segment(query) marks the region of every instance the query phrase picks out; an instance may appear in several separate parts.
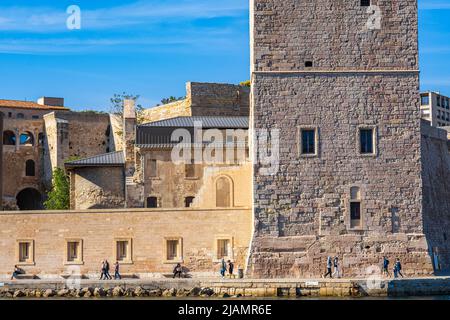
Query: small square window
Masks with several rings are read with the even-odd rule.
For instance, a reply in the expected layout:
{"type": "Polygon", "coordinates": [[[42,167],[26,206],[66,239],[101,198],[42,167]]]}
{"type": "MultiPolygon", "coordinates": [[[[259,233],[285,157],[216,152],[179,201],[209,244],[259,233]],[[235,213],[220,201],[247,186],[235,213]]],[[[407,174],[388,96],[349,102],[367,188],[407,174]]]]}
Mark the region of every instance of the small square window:
{"type": "Polygon", "coordinates": [[[317,153],[317,141],[316,132],[317,130],[313,128],[301,128],[300,131],[300,150],[302,155],[309,155],[309,156],[318,154],[317,153]]]}
{"type": "Polygon", "coordinates": [[[360,142],[360,153],[363,154],[374,154],[374,129],[368,128],[363,128],[359,130],[360,134],[360,138],[359,136],[360,142]]]}
{"type": "Polygon", "coordinates": [[[19,240],[18,242],[17,255],[17,259],[19,264],[26,265],[34,264],[34,241],[32,240],[19,240]]]}
{"type": "Polygon", "coordinates": [[[132,243],[131,239],[117,239],[116,242],[116,260],[121,262],[124,263],[132,263],[132,249],[131,247],[132,243]]]}
{"type": "Polygon", "coordinates": [[[185,200],[185,207],[187,208],[191,207],[195,198],[191,196],[190,197],[186,197],[185,200]]]}
{"type": "Polygon", "coordinates": [[[366,7],[370,6],[371,5],[371,1],[369,0],[361,0],[361,6],[366,7]]]}
{"type": "Polygon", "coordinates": [[[66,264],[78,264],[82,263],[83,258],[82,257],[82,240],[67,240],[66,255],[66,264]]]}
{"type": "Polygon", "coordinates": [[[196,178],[196,165],[193,163],[188,163],[186,164],[185,165],[185,177],[188,178],[196,178]]]}
{"type": "Polygon", "coordinates": [[[156,197],[148,197],[146,203],[146,207],[149,208],[157,208],[158,206],[158,198],[156,197]]]}
{"type": "Polygon", "coordinates": [[[165,263],[181,263],[183,259],[182,254],[182,238],[175,237],[171,237],[169,238],[165,238],[165,258],[165,263]]]}
{"type": "Polygon", "coordinates": [[[311,61],[305,61],[305,67],[309,68],[313,67],[313,62],[311,61]]]}

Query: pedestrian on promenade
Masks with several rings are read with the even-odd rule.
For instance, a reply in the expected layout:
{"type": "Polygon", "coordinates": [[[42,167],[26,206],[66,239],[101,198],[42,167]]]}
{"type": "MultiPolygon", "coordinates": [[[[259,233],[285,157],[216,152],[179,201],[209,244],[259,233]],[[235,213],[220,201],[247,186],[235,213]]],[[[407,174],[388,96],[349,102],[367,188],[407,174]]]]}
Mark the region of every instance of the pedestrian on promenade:
{"type": "Polygon", "coordinates": [[[121,279],[120,270],[120,266],[118,261],[117,260],[114,266],[115,266],[115,271],[114,278],[115,280],[119,279],[119,280],[121,279]]]}
{"type": "Polygon", "coordinates": [[[223,279],[225,277],[225,273],[227,270],[227,266],[225,261],[224,258],[222,258],[220,268],[220,273],[223,279]]]}
{"type": "Polygon", "coordinates": [[[105,275],[108,280],[111,280],[112,278],[109,272],[110,268],[109,262],[105,259],[105,275]]]}
{"type": "Polygon", "coordinates": [[[339,258],[336,256],[333,261],[334,271],[332,275],[333,276],[337,276],[335,277],[339,278],[341,277],[340,273],[339,264],[339,258]]]}
{"type": "Polygon", "coordinates": [[[228,260],[228,272],[230,279],[233,278],[234,278],[234,274],[233,273],[234,269],[234,265],[232,261],[231,263],[231,260],[228,260]]]}
{"type": "Polygon", "coordinates": [[[182,272],[182,267],[180,263],[178,263],[175,267],[173,271],[173,278],[176,278],[177,274],[179,278],[181,278],[182,272]]]}
{"type": "Polygon", "coordinates": [[[23,273],[23,270],[21,269],[16,265],[14,266],[14,270],[11,277],[11,280],[16,279],[17,279],[17,276],[23,273]]]}
{"type": "Polygon", "coordinates": [[[404,277],[401,271],[402,270],[402,266],[399,258],[397,258],[396,261],[395,265],[395,269],[398,275],[400,275],[403,279],[404,277]]]}
{"type": "Polygon", "coordinates": [[[105,260],[103,260],[101,264],[101,273],[100,280],[104,280],[103,279],[104,276],[106,280],[107,277],[106,276],[106,267],[105,260]]]}
{"type": "Polygon", "coordinates": [[[386,256],[384,256],[383,259],[383,275],[387,275],[386,276],[390,277],[389,269],[389,265],[390,263],[386,256]]]}
{"type": "Polygon", "coordinates": [[[325,275],[324,274],[324,278],[325,278],[329,275],[331,279],[332,277],[332,258],[333,257],[329,256],[327,258],[327,271],[325,275]]]}

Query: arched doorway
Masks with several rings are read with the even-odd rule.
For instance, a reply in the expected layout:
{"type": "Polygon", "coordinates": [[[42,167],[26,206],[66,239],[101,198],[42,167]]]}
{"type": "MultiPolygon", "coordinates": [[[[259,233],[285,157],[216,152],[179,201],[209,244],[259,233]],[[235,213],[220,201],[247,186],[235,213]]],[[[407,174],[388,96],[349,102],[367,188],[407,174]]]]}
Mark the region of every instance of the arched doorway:
{"type": "Polygon", "coordinates": [[[18,206],[20,210],[39,210],[43,209],[42,198],[40,192],[33,188],[27,188],[19,192],[16,198],[17,202],[17,206],[18,206]]]}

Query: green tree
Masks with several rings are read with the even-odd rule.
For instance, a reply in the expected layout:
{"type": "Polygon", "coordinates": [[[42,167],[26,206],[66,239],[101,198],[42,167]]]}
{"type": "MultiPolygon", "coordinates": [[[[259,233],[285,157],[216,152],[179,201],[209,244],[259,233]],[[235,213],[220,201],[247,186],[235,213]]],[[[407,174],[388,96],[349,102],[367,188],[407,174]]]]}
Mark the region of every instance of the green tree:
{"type": "Polygon", "coordinates": [[[51,191],[48,193],[48,199],[44,203],[45,208],[48,210],[68,210],[70,207],[70,185],[68,177],[63,169],[59,168],[55,168],[53,172],[52,187],[51,191]]]}
{"type": "Polygon", "coordinates": [[[241,86],[251,87],[251,81],[249,80],[245,81],[240,83],[241,86]]]}
{"type": "Polygon", "coordinates": [[[161,99],[161,102],[163,105],[178,101],[185,99],[185,97],[178,97],[178,98],[174,96],[170,96],[169,98],[165,98],[161,99]]]}
{"type": "Polygon", "coordinates": [[[110,98],[111,108],[111,113],[120,116],[118,117],[123,117],[123,106],[124,100],[133,100],[136,102],[135,106],[136,110],[137,120],[138,123],[142,123],[143,119],[143,111],[145,110],[142,105],[137,103],[138,100],[140,96],[138,95],[129,94],[125,92],[121,93],[123,94],[114,94],[112,98],[110,98]]]}

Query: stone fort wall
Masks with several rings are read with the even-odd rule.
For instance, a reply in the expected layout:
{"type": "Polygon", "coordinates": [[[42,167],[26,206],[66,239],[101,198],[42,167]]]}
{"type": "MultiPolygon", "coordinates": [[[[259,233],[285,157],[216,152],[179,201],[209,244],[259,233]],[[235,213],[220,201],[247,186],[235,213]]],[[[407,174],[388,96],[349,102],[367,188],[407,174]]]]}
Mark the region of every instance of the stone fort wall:
{"type": "Polygon", "coordinates": [[[371,1],[380,7],[382,13],[381,28],[373,30],[366,28],[370,15],[360,1],[292,1],[255,0],[251,2],[252,18],[252,117],[255,129],[280,129],[280,167],[277,175],[263,176],[256,164],[254,174],[255,230],[248,274],[257,277],[319,276],[325,272],[327,256],[338,256],[341,260],[345,276],[363,276],[368,274],[368,269],[379,267],[384,254],[392,261],[401,258],[406,274],[425,275],[433,272],[423,227],[422,211],[421,150],[420,118],[418,100],[417,1],[371,1]],[[318,138],[316,156],[304,156],[299,153],[301,128],[314,128],[318,138]],[[357,186],[361,193],[361,226],[355,228],[350,225],[350,189],[357,186]],[[372,128],[375,133],[375,154],[362,156],[359,151],[359,132],[360,128],[372,128]]]}
{"type": "Polygon", "coordinates": [[[112,265],[116,258],[116,239],[128,239],[131,243],[131,261],[122,264],[121,270],[122,274],[133,273],[144,277],[167,273],[171,273],[176,262],[166,261],[166,239],[180,239],[182,248],[182,264],[194,274],[219,274],[219,262],[217,258],[217,239],[229,239],[236,267],[244,267],[251,236],[251,210],[247,208],[234,208],[232,209],[155,209],[111,210],[22,212],[18,214],[13,212],[0,212],[0,222],[3,235],[0,240],[2,251],[0,258],[0,276],[9,278],[14,265],[18,264],[29,274],[36,274],[43,278],[67,273],[68,268],[79,267],[82,274],[98,274],[102,259],[108,259],[112,265]],[[67,240],[82,240],[82,262],[67,263],[67,240]],[[18,261],[18,247],[20,241],[31,241],[33,246],[33,260],[25,264],[18,261]]]}
{"type": "Polygon", "coordinates": [[[3,208],[3,115],[4,114],[0,113],[0,210],[4,209],[3,208]]]}
{"type": "Polygon", "coordinates": [[[447,136],[447,131],[431,127],[428,122],[422,121],[422,161],[423,193],[424,229],[435,267],[438,270],[450,270],[450,243],[449,239],[450,233],[450,159],[449,146],[447,136]]]}

